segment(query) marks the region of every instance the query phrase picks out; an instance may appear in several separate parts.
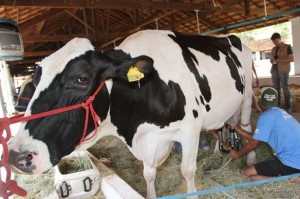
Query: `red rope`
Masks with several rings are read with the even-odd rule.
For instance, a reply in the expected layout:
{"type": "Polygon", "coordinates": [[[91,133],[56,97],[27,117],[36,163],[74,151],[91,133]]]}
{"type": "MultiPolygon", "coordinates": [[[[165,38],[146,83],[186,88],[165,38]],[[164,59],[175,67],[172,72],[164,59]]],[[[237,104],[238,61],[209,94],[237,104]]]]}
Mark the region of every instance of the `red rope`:
{"type": "Polygon", "coordinates": [[[26,101],[30,101],[32,99],[30,98],[19,96],[19,99],[26,100],[26,101]]]}
{"type": "Polygon", "coordinates": [[[8,149],[7,143],[11,137],[10,124],[27,121],[44,117],[64,112],[72,110],[83,107],[86,111],[85,124],[83,134],[80,140],[79,145],[83,142],[92,139],[96,135],[97,129],[97,123],[100,118],[94,110],[92,102],[94,101],[95,97],[104,85],[104,82],[101,82],[97,89],[92,96],[91,96],[83,103],[70,106],[49,111],[27,116],[21,115],[16,116],[9,118],[0,118],[0,131],[1,135],[0,140],[3,147],[3,156],[0,162],[0,169],[3,167],[6,172],[6,178],[3,182],[0,171],[0,196],[6,199],[13,194],[21,196],[27,196],[27,191],[17,185],[16,181],[11,180],[11,170],[9,164],[7,163],[9,154],[8,149]],[[85,139],[88,123],[89,113],[91,113],[94,122],[95,128],[93,135],[89,139],[85,139]],[[4,129],[6,132],[6,137],[3,137],[4,133],[4,129]]]}
{"type": "Polygon", "coordinates": [[[9,126],[11,121],[7,118],[0,118],[0,129],[1,135],[0,140],[3,150],[3,156],[1,160],[0,161],[0,170],[1,168],[0,175],[0,196],[6,199],[13,194],[16,194],[20,196],[26,196],[27,194],[26,190],[25,190],[17,185],[16,181],[12,180],[11,179],[11,170],[9,165],[8,162],[7,164],[9,152],[8,154],[8,148],[7,143],[11,137],[11,132],[9,126]],[[2,175],[5,170],[6,176],[4,180],[2,176],[2,175]],[[4,129],[6,132],[6,137],[4,137],[4,129]]]}
{"type": "Polygon", "coordinates": [[[104,83],[103,81],[98,87],[97,89],[92,96],[89,97],[83,107],[86,109],[86,113],[85,124],[83,135],[80,140],[79,145],[83,142],[91,139],[96,135],[97,129],[97,121],[99,121],[100,117],[98,116],[93,107],[92,103],[95,98],[95,97],[101,89],[103,87],[104,83]],[[90,138],[84,139],[86,134],[87,128],[89,111],[90,111],[94,122],[95,130],[93,134],[90,138]]]}

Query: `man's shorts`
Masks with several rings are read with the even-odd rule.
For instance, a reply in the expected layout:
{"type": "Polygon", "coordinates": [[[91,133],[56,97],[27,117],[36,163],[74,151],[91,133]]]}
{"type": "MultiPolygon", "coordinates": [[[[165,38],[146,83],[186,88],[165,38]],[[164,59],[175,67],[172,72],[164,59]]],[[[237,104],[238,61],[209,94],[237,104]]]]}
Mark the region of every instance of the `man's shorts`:
{"type": "Polygon", "coordinates": [[[284,165],[278,158],[274,157],[274,159],[261,162],[258,163],[254,165],[258,175],[267,176],[279,176],[288,175],[296,173],[300,173],[300,170],[284,165]]]}

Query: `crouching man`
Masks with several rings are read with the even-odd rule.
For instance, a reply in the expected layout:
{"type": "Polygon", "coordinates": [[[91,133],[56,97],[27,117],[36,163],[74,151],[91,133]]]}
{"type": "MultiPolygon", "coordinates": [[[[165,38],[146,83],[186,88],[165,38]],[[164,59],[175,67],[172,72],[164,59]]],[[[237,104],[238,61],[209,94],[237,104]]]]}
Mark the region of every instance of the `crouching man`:
{"type": "MultiPolygon", "coordinates": [[[[277,107],[278,97],[277,91],[274,88],[266,87],[261,90],[261,95],[260,99],[262,112],[258,119],[257,125],[253,137],[238,126],[236,128],[236,132],[248,140],[248,141],[240,151],[232,150],[230,152],[230,156],[236,159],[245,155],[256,148],[260,143],[264,142],[270,145],[274,152],[274,159],[257,163],[244,169],[243,173],[253,181],[265,179],[278,176],[288,175],[296,173],[300,173],[300,126],[299,122],[284,110],[277,107]]],[[[297,182],[299,179],[295,179],[297,182]]]]}

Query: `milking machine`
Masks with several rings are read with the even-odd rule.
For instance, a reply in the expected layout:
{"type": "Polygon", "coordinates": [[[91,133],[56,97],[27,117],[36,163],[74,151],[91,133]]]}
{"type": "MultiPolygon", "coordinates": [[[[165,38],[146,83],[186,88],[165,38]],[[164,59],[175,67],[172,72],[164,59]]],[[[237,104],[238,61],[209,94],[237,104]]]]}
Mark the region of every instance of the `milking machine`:
{"type": "Polygon", "coordinates": [[[235,130],[227,126],[229,125],[224,125],[222,128],[218,129],[219,151],[224,152],[228,153],[231,149],[239,150],[238,151],[242,149],[243,145],[241,138],[236,132],[235,130]]]}

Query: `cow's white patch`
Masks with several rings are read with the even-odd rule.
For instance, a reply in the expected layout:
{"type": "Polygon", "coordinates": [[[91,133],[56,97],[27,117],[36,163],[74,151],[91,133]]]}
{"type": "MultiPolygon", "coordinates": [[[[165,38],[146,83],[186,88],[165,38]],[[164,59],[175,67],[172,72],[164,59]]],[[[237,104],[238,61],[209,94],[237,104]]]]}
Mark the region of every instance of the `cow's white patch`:
{"type": "Polygon", "coordinates": [[[176,132],[180,130],[177,127],[176,129],[167,127],[162,129],[158,128],[156,125],[145,123],[139,126],[134,136],[132,144],[132,149],[130,148],[131,152],[140,160],[145,162],[149,165],[158,166],[162,164],[169,153],[172,147],[171,143],[175,141],[173,138],[176,134],[176,132]]]}
{"type": "Polygon", "coordinates": [[[39,174],[44,172],[47,171],[53,167],[53,166],[50,161],[50,157],[47,145],[44,142],[34,139],[30,136],[29,135],[28,130],[25,130],[21,133],[17,134],[14,138],[9,144],[10,151],[11,150],[15,150],[13,151],[23,153],[28,152],[33,154],[32,163],[36,168],[32,170],[32,174],[39,174]]]}

